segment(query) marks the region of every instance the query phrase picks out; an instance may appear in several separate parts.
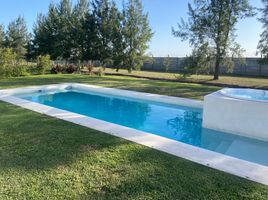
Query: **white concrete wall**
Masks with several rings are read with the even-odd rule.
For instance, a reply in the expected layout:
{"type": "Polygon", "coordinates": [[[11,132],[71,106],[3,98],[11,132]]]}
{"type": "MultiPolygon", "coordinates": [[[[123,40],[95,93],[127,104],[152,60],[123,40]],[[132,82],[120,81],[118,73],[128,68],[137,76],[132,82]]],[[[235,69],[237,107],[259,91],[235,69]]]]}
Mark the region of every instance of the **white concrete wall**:
{"type": "Polygon", "coordinates": [[[258,139],[268,141],[268,103],[255,101],[237,99],[224,96],[219,92],[217,92],[209,95],[205,96],[204,102],[203,117],[203,127],[207,128],[240,135],[244,136],[258,139]]]}

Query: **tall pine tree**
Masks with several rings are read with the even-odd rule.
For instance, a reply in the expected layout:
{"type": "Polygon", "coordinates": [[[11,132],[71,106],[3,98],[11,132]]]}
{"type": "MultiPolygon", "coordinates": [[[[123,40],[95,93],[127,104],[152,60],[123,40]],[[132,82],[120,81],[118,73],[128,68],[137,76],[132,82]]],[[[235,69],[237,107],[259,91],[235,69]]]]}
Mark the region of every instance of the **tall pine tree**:
{"type": "Polygon", "coordinates": [[[96,54],[101,63],[105,65],[107,63],[109,63],[112,57],[112,48],[111,35],[112,31],[111,29],[112,25],[110,19],[111,6],[109,0],[94,0],[92,4],[93,8],[93,15],[96,25],[96,30],[97,36],[95,42],[94,42],[96,46],[94,48],[96,52],[96,54]]]}
{"type": "Polygon", "coordinates": [[[149,25],[148,13],[144,13],[142,4],[140,0],[129,0],[127,4],[124,7],[124,38],[127,47],[125,51],[125,59],[124,64],[130,73],[133,69],[140,69],[143,63],[146,51],[148,48],[148,42],[152,39],[153,33],[149,25]]]}
{"type": "Polygon", "coordinates": [[[33,44],[34,54],[35,56],[49,54],[53,60],[57,59],[60,55],[60,52],[58,48],[57,49],[59,41],[58,36],[59,32],[58,27],[59,20],[58,18],[55,5],[51,3],[49,6],[49,8],[47,16],[40,14],[39,14],[36,22],[33,29],[33,44]]]}
{"type": "Polygon", "coordinates": [[[23,17],[19,16],[18,18],[10,23],[9,23],[6,36],[6,46],[13,49],[15,53],[16,53],[18,57],[24,57],[24,56],[27,52],[27,46],[29,39],[29,35],[27,29],[25,20],[23,17]]]}
{"type": "Polygon", "coordinates": [[[118,71],[119,69],[124,67],[124,59],[126,47],[126,43],[124,37],[124,27],[123,20],[124,18],[123,13],[120,12],[116,6],[115,2],[113,1],[111,6],[110,17],[111,33],[112,51],[111,55],[113,64],[113,67],[118,71]]]}
{"type": "Polygon", "coordinates": [[[259,20],[263,25],[263,31],[260,37],[261,37],[257,49],[258,47],[258,52],[261,56],[261,63],[268,63],[268,0],[262,0],[263,4],[264,4],[264,8],[261,9],[262,15],[262,16],[259,20]]]}
{"type": "Polygon", "coordinates": [[[57,40],[56,47],[58,48],[59,52],[59,57],[64,60],[72,59],[73,55],[74,57],[73,47],[72,34],[72,30],[75,29],[72,18],[72,8],[70,0],[61,0],[56,9],[58,21],[57,28],[58,29],[57,36],[57,40]]]}
{"type": "Polygon", "coordinates": [[[84,60],[84,55],[86,50],[85,47],[85,31],[83,26],[87,16],[89,13],[89,1],[87,0],[79,0],[75,6],[73,10],[72,17],[72,23],[73,25],[71,30],[73,45],[73,56],[75,60],[84,60]]]}
{"type": "Polygon", "coordinates": [[[0,48],[3,48],[4,46],[5,34],[4,27],[1,23],[0,26],[0,48]]]}

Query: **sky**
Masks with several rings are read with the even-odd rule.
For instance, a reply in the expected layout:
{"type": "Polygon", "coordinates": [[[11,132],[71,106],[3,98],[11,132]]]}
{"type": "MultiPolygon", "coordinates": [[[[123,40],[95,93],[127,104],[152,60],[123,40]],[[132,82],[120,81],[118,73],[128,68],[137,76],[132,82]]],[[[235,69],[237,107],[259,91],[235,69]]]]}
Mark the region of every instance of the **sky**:
{"type": "MultiPolygon", "coordinates": [[[[142,0],[145,12],[148,12],[150,24],[154,33],[154,35],[150,43],[149,53],[153,54],[153,56],[159,56],[163,57],[167,56],[182,57],[190,54],[191,50],[188,42],[181,42],[179,38],[172,37],[171,28],[176,26],[178,21],[179,22],[181,18],[187,19],[187,13],[188,9],[187,4],[192,2],[194,0],[142,0]]],[[[26,20],[28,28],[31,32],[34,23],[39,12],[40,13],[46,13],[50,2],[56,3],[60,0],[0,0],[0,23],[6,27],[10,21],[14,20],[17,16],[22,15],[26,20]]],[[[250,57],[256,57],[256,49],[262,29],[262,24],[258,22],[257,17],[245,19],[239,22],[237,26],[237,41],[246,51],[245,56],[250,57]]],[[[261,0],[249,0],[254,7],[261,8],[262,6],[261,0]]],[[[116,0],[119,4],[122,0],[116,0]]],[[[74,3],[77,0],[73,0],[74,3]]]]}

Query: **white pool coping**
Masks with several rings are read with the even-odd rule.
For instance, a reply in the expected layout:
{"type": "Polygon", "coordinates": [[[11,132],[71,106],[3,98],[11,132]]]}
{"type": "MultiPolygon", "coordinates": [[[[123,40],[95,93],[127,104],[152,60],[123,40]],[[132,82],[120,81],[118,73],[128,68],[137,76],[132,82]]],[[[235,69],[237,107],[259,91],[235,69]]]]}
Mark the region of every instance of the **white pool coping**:
{"type": "Polygon", "coordinates": [[[82,84],[70,83],[62,83],[64,84],[45,85],[11,89],[0,90],[0,100],[11,104],[37,112],[42,114],[90,128],[118,137],[173,155],[182,158],[222,171],[244,178],[263,184],[268,185],[268,167],[266,166],[250,162],[222,154],[197,147],[149,133],[100,120],[71,112],[44,105],[12,96],[14,94],[18,93],[32,92],[40,90],[56,90],[70,87],[77,89],[99,92],[101,93],[117,95],[158,102],[185,106],[197,108],[203,108],[203,102],[195,100],[145,93],[102,87],[82,84]]]}

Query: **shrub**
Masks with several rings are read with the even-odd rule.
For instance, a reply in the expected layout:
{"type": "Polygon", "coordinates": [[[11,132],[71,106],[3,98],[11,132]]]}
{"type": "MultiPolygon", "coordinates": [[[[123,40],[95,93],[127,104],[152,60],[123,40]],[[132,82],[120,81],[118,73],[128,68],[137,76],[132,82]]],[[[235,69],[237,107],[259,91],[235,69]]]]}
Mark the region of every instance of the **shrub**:
{"type": "Polygon", "coordinates": [[[66,69],[66,72],[69,74],[71,74],[77,71],[78,71],[78,67],[77,66],[73,64],[69,64],[66,69]]]}
{"type": "Polygon", "coordinates": [[[94,68],[92,63],[90,62],[83,67],[86,67],[88,70],[89,75],[92,75],[93,73],[94,68]]]}
{"type": "Polygon", "coordinates": [[[50,56],[48,55],[41,55],[37,57],[37,65],[38,73],[40,74],[44,74],[46,71],[47,70],[51,67],[51,63],[50,56]]]}
{"type": "Polygon", "coordinates": [[[56,74],[64,72],[65,68],[63,65],[59,64],[56,64],[52,66],[51,71],[50,69],[51,74],[56,74]]]}
{"type": "Polygon", "coordinates": [[[12,49],[8,48],[2,48],[4,49],[0,49],[0,76],[3,77],[7,77],[12,76],[12,72],[13,68],[16,64],[16,55],[12,49]]]}
{"type": "Polygon", "coordinates": [[[102,77],[104,74],[105,68],[101,67],[98,69],[97,75],[100,77],[102,77]]]}
{"type": "Polygon", "coordinates": [[[21,63],[19,63],[19,64],[15,66],[12,68],[12,72],[11,76],[14,77],[25,76],[30,74],[27,72],[27,66],[21,63]]]}
{"type": "Polygon", "coordinates": [[[163,62],[164,68],[165,66],[165,71],[168,72],[171,65],[171,59],[169,55],[168,56],[164,58],[163,62]]]}

